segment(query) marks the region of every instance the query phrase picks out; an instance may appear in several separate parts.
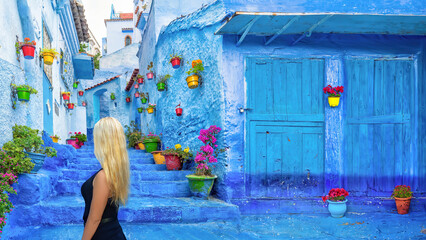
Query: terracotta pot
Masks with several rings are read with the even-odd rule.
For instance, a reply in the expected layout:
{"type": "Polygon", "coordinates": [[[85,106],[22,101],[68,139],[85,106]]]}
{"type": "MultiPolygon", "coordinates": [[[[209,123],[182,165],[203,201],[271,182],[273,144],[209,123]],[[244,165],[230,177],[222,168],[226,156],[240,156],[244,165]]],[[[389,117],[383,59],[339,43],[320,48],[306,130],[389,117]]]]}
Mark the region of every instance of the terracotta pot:
{"type": "Polygon", "coordinates": [[[162,154],[162,151],[154,151],[150,153],[153,155],[155,164],[165,164],[165,158],[162,154]]]}
{"type": "Polygon", "coordinates": [[[181,116],[183,111],[183,109],[181,108],[176,108],[175,111],[176,109],[176,114],[177,116],[181,116]]]}
{"type": "Polygon", "coordinates": [[[181,63],[181,59],[179,58],[173,58],[171,61],[171,63],[174,69],[178,69],[179,68],[181,63]]]}
{"type": "Polygon", "coordinates": [[[180,159],[177,155],[171,154],[173,155],[164,154],[167,170],[181,170],[182,168],[182,163],[180,159]]]}
{"type": "Polygon", "coordinates": [[[21,48],[23,52],[24,58],[27,59],[33,59],[34,57],[35,50],[35,46],[27,44],[23,45],[22,44],[21,48]]]}
{"type": "Polygon", "coordinates": [[[404,215],[402,214],[407,214],[409,211],[410,204],[411,202],[411,198],[413,197],[405,198],[399,198],[395,197],[395,201],[398,213],[404,215]]]}

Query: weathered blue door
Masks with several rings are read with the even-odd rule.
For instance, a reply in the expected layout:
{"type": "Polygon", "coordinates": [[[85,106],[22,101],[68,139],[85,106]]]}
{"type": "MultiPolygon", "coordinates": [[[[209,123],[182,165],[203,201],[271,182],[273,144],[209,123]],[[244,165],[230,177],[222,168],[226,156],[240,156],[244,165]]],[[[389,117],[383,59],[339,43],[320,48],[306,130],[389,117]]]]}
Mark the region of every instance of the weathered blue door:
{"type": "Polygon", "coordinates": [[[405,184],[413,186],[413,173],[415,169],[415,162],[417,151],[412,139],[415,134],[413,126],[415,102],[414,65],[412,60],[395,58],[385,59],[357,59],[353,58],[345,60],[346,72],[347,115],[345,141],[346,139],[345,186],[354,195],[383,196],[389,196],[395,185],[405,184]]]}
{"type": "Polygon", "coordinates": [[[43,128],[48,134],[53,135],[53,104],[52,93],[51,84],[49,80],[45,74],[43,72],[43,128]]]}
{"type": "Polygon", "coordinates": [[[324,59],[285,59],[263,58],[248,58],[246,62],[247,102],[248,111],[246,117],[247,142],[246,161],[246,187],[247,195],[255,198],[260,197],[268,197],[277,198],[281,197],[316,196],[323,194],[324,183],[323,179],[324,157],[324,111],[323,98],[321,90],[324,84],[324,59]]]}

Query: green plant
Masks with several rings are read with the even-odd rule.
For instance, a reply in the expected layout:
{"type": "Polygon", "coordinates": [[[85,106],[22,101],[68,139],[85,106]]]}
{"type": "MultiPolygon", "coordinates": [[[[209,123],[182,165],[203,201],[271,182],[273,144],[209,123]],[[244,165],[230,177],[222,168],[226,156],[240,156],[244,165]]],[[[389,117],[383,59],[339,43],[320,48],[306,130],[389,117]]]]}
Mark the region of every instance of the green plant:
{"type": "Polygon", "coordinates": [[[161,141],[162,133],[161,133],[158,135],[154,134],[151,132],[149,132],[149,134],[145,136],[144,134],[142,137],[142,141],[149,140],[153,140],[159,142],[161,141]]]}
{"type": "Polygon", "coordinates": [[[10,201],[9,198],[9,194],[17,194],[16,190],[15,190],[11,187],[11,183],[17,182],[17,176],[13,173],[9,171],[4,170],[9,168],[3,168],[5,167],[9,167],[9,163],[5,163],[5,159],[8,159],[9,157],[4,151],[0,151],[0,159],[3,159],[2,163],[0,163],[1,168],[2,166],[2,170],[0,173],[0,236],[4,226],[6,225],[6,213],[9,213],[14,206],[13,205],[10,201]]]}
{"type": "Polygon", "coordinates": [[[140,92],[140,98],[142,99],[146,99],[147,98],[147,94],[143,92],[140,92]]]}
{"type": "Polygon", "coordinates": [[[411,187],[410,186],[402,185],[397,185],[394,189],[392,194],[391,197],[394,198],[408,198],[412,197],[411,187]]]}
{"type": "Polygon", "coordinates": [[[156,108],[156,104],[153,104],[149,103],[148,106],[148,108],[152,108],[155,109],[156,108]]]}
{"type": "MultiPolygon", "coordinates": [[[[79,140],[78,141],[77,143],[83,143],[87,141],[87,137],[83,132],[83,134],[80,132],[74,132],[75,135],[70,136],[70,138],[75,139],[79,140]]],[[[71,133],[70,131],[69,133],[71,133]]]]}
{"type": "Polygon", "coordinates": [[[0,164],[1,168],[0,172],[8,172],[12,173],[16,175],[23,173],[29,173],[34,167],[34,163],[32,163],[30,158],[23,152],[23,148],[19,146],[11,140],[3,145],[3,150],[0,149],[0,160],[1,160],[0,164]]]}
{"type": "Polygon", "coordinates": [[[193,60],[192,62],[192,66],[190,70],[188,71],[187,72],[188,75],[197,74],[202,71],[204,71],[204,67],[202,61],[198,59],[199,60],[193,60]]]}
{"type": "Polygon", "coordinates": [[[54,134],[56,135],[52,135],[51,137],[54,137],[58,139],[58,140],[62,140],[61,139],[58,135],[54,134]]]}
{"type": "Polygon", "coordinates": [[[125,125],[124,128],[126,129],[125,134],[128,141],[128,146],[129,148],[133,147],[141,140],[142,136],[141,132],[138,130],[140,129],[138,124],[135,123],[135,121],[131,121],[130,123],[130,127],[129,125],[125,125]]]}
{"type": "Polygon", "coordinates": [[[99,54],[101,53],[97,53],[94,57],[94,65],[95,69],[99,69],[100,65],[100,58],[101,58],[103,57],[99,54]]]}
{"type": "Polygon", "coordinates": [[[12,86],[15,90],[19,88],[23,88],[29,91],[31,95],[32,94],[37,94],[38,92],[37,90],[28,85],[17,85],[12,83],[11,86],[12,84],[12,86]]]}
{"type": "Polygon", "coordinates": [[[111,93],[110,98],[114,100],[115,98],[115,94],[113,93],[111,93]]]}
{"type": "Polygon", "coordinates": [[[84,43],[80,43],[80,45],[79,52],[82,53],[86,53],[88,47],[89,46],[84,43]]]}
{"type": "Polygon", "coordinates": [[[167,74],[163,76],[160,76],[159,79],[161,80],[158,80],[157,85],[158,83],[162,83],[166,84],[167,80],[169,80],[172,76],[168,74],[167,74]]]}
{"type": "Polygon", "coordinates": [[[36,42],[35,41],[31,41],[30,38],[24,38],[24,42],[19,42],[19,44],[22,48],[22,45],[31,45],[36,46],[36,42]]]}
{"type": "Polygon", "coordinates": [[[165,155],[174,155],[178,156],[181,161],[182,162],[183,162],[188,159],[193,157],[193,155],[189,148],[189,147],[182,149],[181,145],[180,144],[176,144],[174,148],[171,148],[167,147],[166,150],[164,150],[162,154],[165,155]]]}
{"type": "Polygon", "coordinates": [[[182,57],[180,55],[173,53],[174,54],[170,54],[170,62],[171,64],[172,60],[178,58],[176,59],[182,60],[182,57]]]}
{"type": "Polygon", "coordinates": [[[152,72],[153,68],[153,62],[150,62],[150,63],[147,68],[148,71],[151,72],[152,72]]]}
{"type": "Polygon", "coordinates": [[[143,78],[143,76],[139,74],[138,73],[137,78],[143,78]]]}
{"type": "Polygon", "coordinates": [[[41,56],[42,54],[42,56],[47,53],[48,54],[52,54],[54,56],[55,60],[59,54],[56,50],[57,49],[49,49],[43,48],[40,53],[41,56]]]}

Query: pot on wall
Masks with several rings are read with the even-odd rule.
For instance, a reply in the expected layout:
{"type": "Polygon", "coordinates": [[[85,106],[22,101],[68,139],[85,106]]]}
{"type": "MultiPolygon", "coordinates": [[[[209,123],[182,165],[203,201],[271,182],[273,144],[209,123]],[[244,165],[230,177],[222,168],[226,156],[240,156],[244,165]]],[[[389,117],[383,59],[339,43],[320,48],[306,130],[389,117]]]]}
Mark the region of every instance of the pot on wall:
{"type": "Polygon", "coordinates": [[[176,113],[177,116],[181,116],[183,111],[183,109],[179,107],[178,107],[175,109],[176,113]]]}
{"type": "Polygon", "coordinates": [[[72,110],[73,108],[74,110],[74,104],[72,103],[67,103],[68,109],[72,110]]]}
{"type": "Polygon", "coordinates": [[[54,143],[58,143],[59,139],[57,137],[51,136],[50,137],[54,143]]]}
{"type": "Polygon", "coordinates": [[[31,160],[32,163],[34,163],[34,167],[31,171],[31,173],[36,173],[40,170],[44,163],[45,157],[47,157],[43,154],[28,152],[23,151],[28,155],[28,156],[31,160]]]}
{"type": "Polygon", "coordinates": [[[143,78],[138,78],[137,81],[139,84],[143,84],[143,78]]]}
{"type": "Polygon", "coordinates": [[[336,97],[330,96],[329,95],[328,100],[330,107],[337,107],[339,105],[340,97],[336,97]]]}
{"type": "Polygon", "coordinates": [[[164,91],[166,86],[166,84],[164,83],[158,83],[157,86],[158,91],[164,91]]]}
{"type": "Polygon", "coordinates": [[[190,76],[189,76],[186,78],[187,84],[190,89],[194,89],[198,87],[199,83],[199,76],[195,74],[190,76]]]}
{"type": "Polygon", "coordinates": [[[85,106],[87,105],[85,101],[83,101],[82,104],[82,106],[86,107],[85,106]]]}
{"type": "Polygon", "coordinates": [[[154,73],[152,72],[150,72],[145,75],[147,75],[147,79],[150,80],[152,80],[154,77],[154,73]]]}
{"type": "Polygon", "coordinates": [[[33,59],[34,57],[35,50],[35,46],[27,44],[23,45],[22,44],[21,48],[23,52],[24,58],[27,59],[33,59]]]}
{"type": "Polygon", "coordinates": [[[143,108],[137,108],[138,112],[141,113],[143,112],[143,108]]]}
{"type": "Polygon", "coordinates": [[[218,176],[209,177],[211,176],[209,176],[185,175],[188,180],[189,185],[191,193],[193,194],[193,196],[201,198],[206,199],[208,198],[212,189],[214,182],[217,177],[218,176]]]}
{"type": "Polygon", "coordinates": [[[45,66],[46,65],[51,65],[53,64],[53,60],[55,56],[53,53],[43,53],[43,58],[45,66]]]}
{"type": "Polygon", "coordinates": [[[18,88],[17,87],[16,92],[17,90],[18,100],[23,101],[29,101],[30,97],[30,91],[25,88],[18,88]]]}
{"type": "Polygon", "coordinates": [[[181,63],[181,59],[176,57],[172,59],[171,62],[172,66],[174,69],[178,69],[180,67],[181,63]]]}
{"type": "Polygon", "coordinates": [[[135,98],[139,98],[140,96],[139,92],[135,92],[135,96],[134,94],[135,98]]]}
{"type": "Polygon", "coordinates": [[[78,92],[79,96],[83,96],[84,92],[85,91],[80,91],[78,92]]]}
{"type": "Polygon", "coordinates": [[[155,164],[165,164],[165,156],[162,155],[162,151],[154,151],[150,153],[153,155],[155,164]]]}
{"type": "Polygon", "coordinates": [[[74,82],[73,84],[73,88],[76,89],[78,88],[78,82],[74,82]]]}
{"type": "Polygon", "coordinates": [[[139,87],[138,83],[137,85],[136,83],[134,86],[135,89],[138,89],[139,87]]]}
{"type": "Polygon", "coordinates": [[[131,102],[131,98],[130,97],[126,97],[126,102],[129,103],[131,102]]]}
{"type": "Polygon", "coordinates": [[[347,201],[347,199],[343,200],[345,201],[339,201],[339,202],[327,200],[328,204],[328,209],[331,214],[331,216],[335,218],[339,218],[343,217],[347,209],[346,203],[347,201]]]}
{"type": "Polygon", "coordinates": [[[142,104],[146,104],[147,100],[147,98],[143,97],[145,98],[141,98],[141,102],[142,104]]]}
{"type": "Polygon", "coordinates": [[[70,94],[63,93],[65,94],[62,94],[63,99],[66,100],[70,100],[70,94]]]}
{"type": "Polygon", "coordinates": [[[147,108],[147,110],[148,114],[152,114],[154,112],[154,108],[147,108]]]}
{"type": "Polygon", "coordinates": [[[394,197],[397,209],[398,214],[402,214],[400,215],[407,214],[409,211],[410,204],[411,202],[411,198],[413,197],[405,198],[400,198],[394,197]]]}

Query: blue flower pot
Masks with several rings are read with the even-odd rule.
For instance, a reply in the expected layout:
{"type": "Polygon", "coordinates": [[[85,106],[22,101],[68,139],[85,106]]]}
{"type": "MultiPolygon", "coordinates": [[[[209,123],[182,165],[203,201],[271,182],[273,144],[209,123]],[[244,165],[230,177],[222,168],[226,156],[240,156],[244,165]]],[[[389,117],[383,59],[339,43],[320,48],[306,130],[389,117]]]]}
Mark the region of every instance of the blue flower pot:
{"type": "Polygon", "coordinates": [[[328,200],[327,199],[328,205],[328,209],[331,214],[332,217],[339,218],[343,217],[347,209],[346,203],[347,201],[347,199],[344,200],[346,201],[336,202],[328,200]]]}
{"type": "Polygon", "coordinates": [[[36,173],[40,170],[44,163],[45,157],[47,157],[43,154],[34,153],[28,152],[24,152],[29,155],[28,156],[30,159],[31,157],[31,162],[35,164],[33,169],[32,169],[31,173],[36,173]]]}

